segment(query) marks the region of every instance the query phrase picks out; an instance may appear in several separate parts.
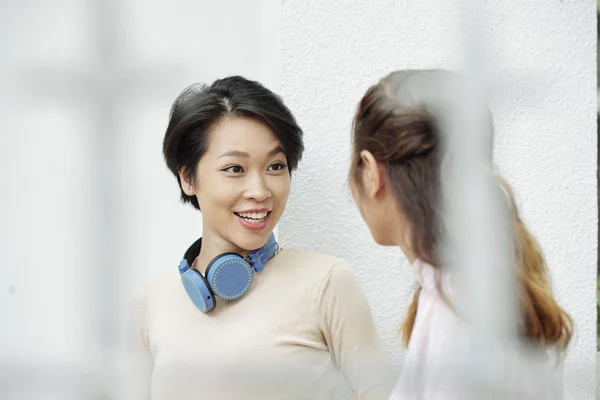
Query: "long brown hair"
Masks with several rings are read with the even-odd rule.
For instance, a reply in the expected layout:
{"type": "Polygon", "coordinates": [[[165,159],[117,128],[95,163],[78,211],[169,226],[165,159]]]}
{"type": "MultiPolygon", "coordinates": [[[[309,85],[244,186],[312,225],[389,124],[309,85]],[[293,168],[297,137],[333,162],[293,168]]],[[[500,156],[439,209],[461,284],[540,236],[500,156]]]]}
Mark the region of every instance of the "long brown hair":
{"type": "MultiPolygon", "coordinates": [[[[415,71],[410,70],[393,72],[368,89],[359,104],[353,123],[353,157],[351,171],[352,178],[359,183],[362,164],[358,153],[367,149],[385,169],[399,208],[410,226],[410,247],[419,259],[437,268],[443,268],[439,250],[443,219],[441,213],[439,198],[440,191],[441,129],[431,110],[431,101],[441,95],[435,83],[454,75],[448,71],[436,70],[415,71]]],[[[539,245],[520,217],[512,190],[506,181],[498,176],[498,187],[503,189],[512,218],[512,245],[518,282],[521,334],[527,339],[539,344],[552,347],[561,352],[567,348],[572,335],[572,319],[557,303],[552,294],[546,263],[539,245]]],[[[418,287],[401,328],[405,346],[409,342],[415,321],[421,288],[418,287]]]]}

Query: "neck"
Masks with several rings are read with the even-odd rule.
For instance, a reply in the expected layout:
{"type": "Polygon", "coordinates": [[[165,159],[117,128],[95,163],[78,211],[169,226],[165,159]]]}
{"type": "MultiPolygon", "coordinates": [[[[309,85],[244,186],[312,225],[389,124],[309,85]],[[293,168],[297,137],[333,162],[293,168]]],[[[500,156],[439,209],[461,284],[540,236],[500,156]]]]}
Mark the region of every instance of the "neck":
{"type": "Polygon", "coordinates": [[[400,224],[394,234],[394,242],[402,251],[408,260],[411,265],[417,260],[417,256],[410,245],[411,241],[410,231],[405,224],[400,224]]]}
{"type": "Polygon", "coordinates": [[[214,258],[223,253],[231,252],[234,253],[239,254],[243,257],[248,256],[249,252],[214,234],[209,233],[202,236],[202,244],[199,255],[193,263],[193,267],[203,274],[204,274],[209,264],[214,258]]]}
{"type": "Polygon", "coordinates": [[[399,245],[403,253],[404,253],[408,260],[411,265],[416,261],[418,257],[415,254],[410,247],[406,246],[403,246],[405,247],[399,245]]]}

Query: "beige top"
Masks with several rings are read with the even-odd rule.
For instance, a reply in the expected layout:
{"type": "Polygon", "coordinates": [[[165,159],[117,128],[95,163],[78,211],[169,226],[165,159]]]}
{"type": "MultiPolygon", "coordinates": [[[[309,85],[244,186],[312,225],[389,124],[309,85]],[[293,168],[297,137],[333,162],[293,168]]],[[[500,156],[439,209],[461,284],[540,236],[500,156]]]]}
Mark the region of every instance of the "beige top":
{"type": "Polygon", "coordinates": [[[394,385],[391,365],[379,337],[367,300],[351,269],[343,260],[314,252],[284,249],[265,266],[264,272],[255,274],[251,288],[242,298],[229,302],[218,299],[215,309],[206,314],[196,309],[184,290],[177,267],[140,285],[132,301],[130,335],[130,368],[128,400],[243,399],[332,399],[338,368],[358,399],[387,399],[394,385]]]}

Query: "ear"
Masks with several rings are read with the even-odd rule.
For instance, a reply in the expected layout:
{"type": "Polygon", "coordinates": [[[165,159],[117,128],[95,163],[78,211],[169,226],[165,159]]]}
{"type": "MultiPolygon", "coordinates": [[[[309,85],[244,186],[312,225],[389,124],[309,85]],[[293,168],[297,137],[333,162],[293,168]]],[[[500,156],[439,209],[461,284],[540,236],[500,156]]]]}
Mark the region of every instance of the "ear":
{"type": "Polygon", "coordinates": [[[384,171],[384,167],[378,162],[370,152],[366,150],[362,150],[360,153],[360,157],[363,165],[363,184],[365,189],[365,193],[370,197],[374,198],[380,193],[383,188],[385,180],[383,175],[384,171]]]}
{"type": "Polygon", "coordinates": [[[179,171],[179,176],[181,184],[182,189],[186,195],[191,196],[192,196],[196,195],[196,189],[192,181],[190,181],[189,176],[186,169],[182,167],[179,171]]]}

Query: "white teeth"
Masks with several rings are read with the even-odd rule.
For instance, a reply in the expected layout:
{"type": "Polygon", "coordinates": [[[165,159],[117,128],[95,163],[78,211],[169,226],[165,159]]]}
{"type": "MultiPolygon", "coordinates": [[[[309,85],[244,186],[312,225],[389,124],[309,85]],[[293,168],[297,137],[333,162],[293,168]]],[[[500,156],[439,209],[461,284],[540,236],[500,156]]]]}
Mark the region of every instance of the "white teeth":
{"type": "Polygon", "coordinates": [[[260,222],[266,218],[268,214],[268,212],[263,212],[259,213],[237,213],[237,215],[246,219],[250,220],[250,222],[260,222]]]}

